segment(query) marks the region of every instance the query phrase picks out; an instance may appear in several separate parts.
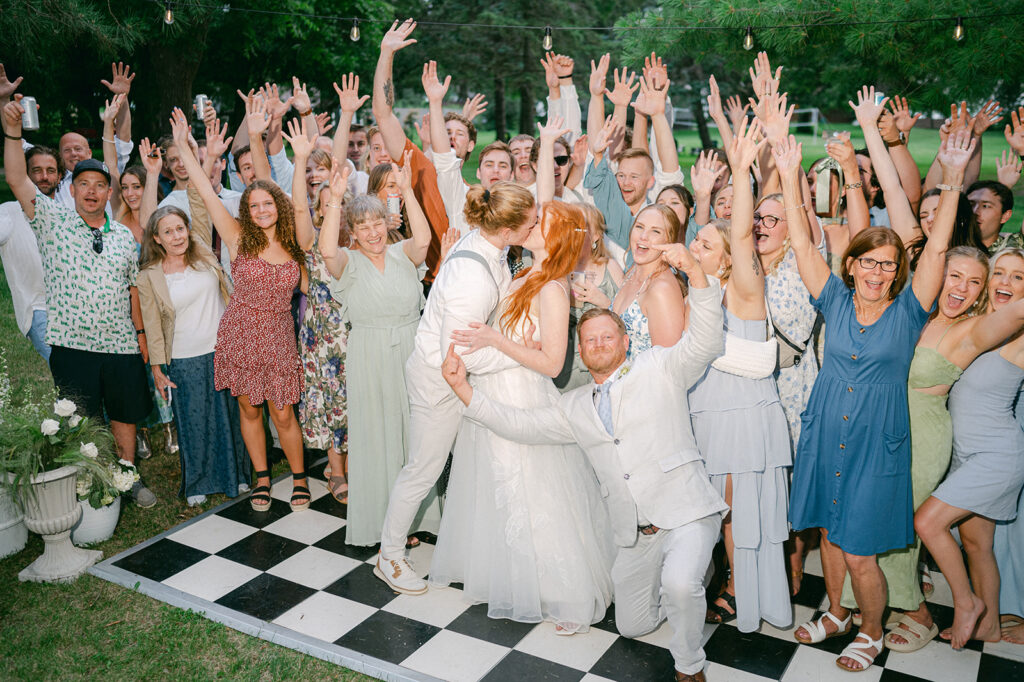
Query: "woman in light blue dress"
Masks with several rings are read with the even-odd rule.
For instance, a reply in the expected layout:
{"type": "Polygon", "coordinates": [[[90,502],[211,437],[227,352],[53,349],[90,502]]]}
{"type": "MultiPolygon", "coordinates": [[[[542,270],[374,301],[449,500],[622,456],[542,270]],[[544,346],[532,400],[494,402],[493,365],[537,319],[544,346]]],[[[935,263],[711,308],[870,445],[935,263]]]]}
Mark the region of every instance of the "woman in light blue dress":
{"type": "MultiPolygon", "coordinates": [[[[690,391],[689,406],[695,439],[712,482],[731,509],[723,521],[723,532],[730,573],[722,594],[709,607],[708,622],[726,622],[736,618],[741,632],[755,632],[763,619],[780,629],[791,625],[792,615],[783,545],[788,536],[787,505],[787,469],[791,464],[789,432],[774,377],[775,353],[766,353],[759,378],[737,375],[735,367],[716,361],[690,391]]],[[[728,345],[730,336],[764,344],[769,339],[764,276],[756,255],[753,237],[753,198],[750,186],[742,182],[735,190],[730,223],[717,218],[700,230],[689,247],[706,274],[719,277],[723,281],[727,357],[722,361],[740,362],[753,360],[753,352],[737,353],[728,345]]],[[[734,177],[745,177],[760,146],[753,142],[754,126],[746,135],[741,128],[728,151],[734,177]]]]}

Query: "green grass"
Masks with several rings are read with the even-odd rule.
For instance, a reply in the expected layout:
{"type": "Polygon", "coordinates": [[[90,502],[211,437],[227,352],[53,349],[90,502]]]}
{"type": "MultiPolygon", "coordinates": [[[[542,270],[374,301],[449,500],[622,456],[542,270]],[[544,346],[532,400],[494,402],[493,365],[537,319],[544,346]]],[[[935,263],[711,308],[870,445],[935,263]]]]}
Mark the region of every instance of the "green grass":
{"type": "MultiPolygon", "coordinates": [[[[17,573],[43,552],[41,537],[31,534],[24,550],[0,562],[0,679],[31,680],[159,679],[202,680],[217,678],[246,680],[317,679],[366,680],[372,679],[322,660],[239,633],[196,614],[166,605],[136,592],[85,574],[70,586],[18,582],[17,573]]],[[[96,546],[108,558],[224,502],[223,495],[215,495],[201,508],[189,508],[177,495],[180,478],[179,459],[163,450],[162,437],[154,432],[154,457],[140,462],[141,474],[160,499],[157,507],[144,511],[129,503],[122,506],[121,519],[113,538],[96,546]]],[[[5,274],[0,268],[0,348],[4,348],[15,393],[30,399],[44,396],[51,381],[47,367],[17,327],[5,274]]],[[[9,188],[2,184],[0,201],[10,200],[9,188]]],[[[283,473],[287,466],[282,461],[274,474],[283,473]]]]}

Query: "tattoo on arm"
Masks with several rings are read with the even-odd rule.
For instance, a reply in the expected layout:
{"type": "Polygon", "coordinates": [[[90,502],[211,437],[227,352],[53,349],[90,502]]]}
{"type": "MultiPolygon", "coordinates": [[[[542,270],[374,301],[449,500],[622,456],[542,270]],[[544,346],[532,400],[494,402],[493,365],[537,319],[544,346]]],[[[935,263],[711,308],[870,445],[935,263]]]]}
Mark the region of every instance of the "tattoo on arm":
{"type": "Polygon", "coordinates": [[[753,271],[755,275],[759,276],[761,273],[761,269],[759,261],[758,255],[755,250],[753,254],[752,264],[753,266],[753,271]]]}
{"type": "Polygon", "coordinates": [[[389,108],[393,108],[395,100],[395,95],[393,82],[391,78],[385,81],[383,88],[384,92],[385,100],[389,108]]]}

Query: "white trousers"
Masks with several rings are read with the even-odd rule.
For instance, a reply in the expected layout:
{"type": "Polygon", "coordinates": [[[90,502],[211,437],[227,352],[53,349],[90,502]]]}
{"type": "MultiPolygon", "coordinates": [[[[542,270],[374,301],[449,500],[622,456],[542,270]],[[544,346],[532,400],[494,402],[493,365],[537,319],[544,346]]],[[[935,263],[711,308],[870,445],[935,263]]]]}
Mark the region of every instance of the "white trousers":
{"type": "Polygon", "coordinates": [[[457,434],[465,407],[443,379],[439,368],[426,366],[413,355],[406,364],[406,384],[410,402],[410,413],[407,461],[397,478],[391,492],[382,531],[381,554],[385,559],[398,559],[404,555],[408,532],[423,502],[441,475],[457,434]]]}
{"type": "Polygon", "coordinates": [[[672,632],[670,647],[676,670],[691,675],[703,670],[706,660],[701,641],[706,611],[704,580],[721,527],[721,515],[715,514],[670,530],[662,530],[651,536],[640,534],[632,547],[619,549],[611,571],[614,587],[615,619],[620,634],[631,639],[655,630],[667,616],[672,632]]]}

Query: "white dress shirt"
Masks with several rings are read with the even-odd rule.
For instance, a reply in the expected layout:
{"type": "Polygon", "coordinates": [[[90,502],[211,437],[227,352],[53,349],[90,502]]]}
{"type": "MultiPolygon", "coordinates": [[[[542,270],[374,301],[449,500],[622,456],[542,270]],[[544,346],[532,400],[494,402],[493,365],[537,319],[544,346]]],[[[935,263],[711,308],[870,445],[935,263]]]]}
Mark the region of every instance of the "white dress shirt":
{"type": "Polygon", "coordinates": [[[35,236],[29,225],[19,202],[13,201],[0,204],[0,255],[13,302],[16,321],[21,334],[27,334],[31,326],[34,310],[46,310],[46,297],[41,258],[35,236]]]}

